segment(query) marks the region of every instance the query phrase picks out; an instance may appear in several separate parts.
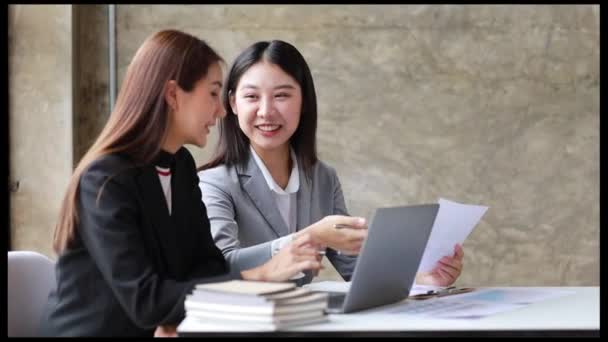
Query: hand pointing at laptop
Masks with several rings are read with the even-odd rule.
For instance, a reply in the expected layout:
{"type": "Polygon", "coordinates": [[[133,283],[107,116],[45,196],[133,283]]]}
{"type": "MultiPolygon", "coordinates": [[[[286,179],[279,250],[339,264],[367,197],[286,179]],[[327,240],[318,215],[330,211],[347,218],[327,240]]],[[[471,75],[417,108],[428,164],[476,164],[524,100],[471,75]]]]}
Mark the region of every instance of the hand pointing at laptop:
{"type": "Polygon", "coordinates": [[[359,217],[354,217],[339,215],[331,215],[325,217],[317,222],[296,234],[310,234],[312,238],[317,244],[334,249],[346,254],[358,254],[365,238],[367,237],[367,222],[365,218],[359,217]]]}

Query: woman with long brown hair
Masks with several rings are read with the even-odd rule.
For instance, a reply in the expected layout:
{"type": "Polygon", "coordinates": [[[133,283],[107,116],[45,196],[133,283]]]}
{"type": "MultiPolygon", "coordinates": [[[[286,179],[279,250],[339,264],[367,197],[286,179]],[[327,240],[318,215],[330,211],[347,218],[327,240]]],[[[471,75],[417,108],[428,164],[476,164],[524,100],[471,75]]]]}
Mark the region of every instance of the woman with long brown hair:
{"type": "Polygon", "coordinates": [[[127,71],[114,109],[101,134],[77,166],[70,181],[61,209],[54,237],[54,248],[58,255],[56,270],[57,284],[51,292],[41,324],[41,334],[49,336],[152,336],[159,326],[175,326],[184,317],[184,298],[196,284],[234,279],[284,281],[304,270],[318,270],[321,266],[317,259],[317,247],[305,236],[262,265],[245,270],[231,269],[212,239],[205,205],[200,200],[201,196],[194,160],[183,144],[206,145],[206,137],[217,118],[226,115],[219,98],[222,88],[222,58],[202,40],[182,32],[167,29],[150,36],[137,51],[127,71]]]}

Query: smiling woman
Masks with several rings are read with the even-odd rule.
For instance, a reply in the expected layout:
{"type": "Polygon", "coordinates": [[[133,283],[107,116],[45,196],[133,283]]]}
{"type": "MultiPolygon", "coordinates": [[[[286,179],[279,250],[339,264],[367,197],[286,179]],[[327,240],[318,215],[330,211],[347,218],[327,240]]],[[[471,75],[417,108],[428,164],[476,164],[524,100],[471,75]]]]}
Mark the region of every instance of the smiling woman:
{"type": "MultiPolygon", "coordinates": [[[[204,202],[209,211],[212,231],[216,244],[220,247],[233,267],[242,268],[258,265],[290,245],[293,239],[307,236],[321,246],[322,252],[331,247],[325,254],[346,280],[350,278],[356,257],[345,254],[356,254],[367,234],[365,219],[347,216],[339,181],[333,169],[317,159],[316,148],[317,105],[314,84],[308,65],[298,50],[288,42],[276,41],[255,43],[240,54],[231,66],[223,96],[227,114],[220,122],[220,143],[214,160],[202,167],[199,176],[204,202]],[[334,224],[343,224],[355,229],[334,229],[334,224]]],[[[299,283],[309,283],[316,272],[308,272],[300,277],[299,283]]],[[[323,253],[319,253],[319,262],[323,253]]]]}
{"type": "Polygon", "coordinates": [[[194,160],[184,145],[188,143],[204,148],[210,127],[225,114],[220,98],[222,87],[221,57],[202,40],[180,31],[166,30],[150,36],[138,50],[127,70],[115,108],[97,140],[83,158],[74,172],[64,199],[54,237],[54,247],[59,256],[56,268],[57,284],[51,291],[42,320],[41,334],[49,336],[149,336],[165,334],[184,318],[184,299],[196,284],[236,279],[283,281],[304,270],[319,270],[320,264],[315,258],[317,247],[303,238],[263,264],[246,269],[230,268],[212,239],[206,208],[202,204],[194,160]]]}

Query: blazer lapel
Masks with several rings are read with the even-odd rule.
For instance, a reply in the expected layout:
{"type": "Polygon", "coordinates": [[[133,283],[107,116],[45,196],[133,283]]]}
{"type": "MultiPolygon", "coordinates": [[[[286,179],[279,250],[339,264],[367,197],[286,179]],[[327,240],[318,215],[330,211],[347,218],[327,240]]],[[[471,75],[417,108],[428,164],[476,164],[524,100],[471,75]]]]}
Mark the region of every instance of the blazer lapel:
{"type": "Polygon", "coordinates": [[[312,190],[311,188],[312,182],[310,178],[306,176],[302,167],[302,163],[298,160],[298,167],[300,182],[299,189],[297,193],[297,217],[296,230],[298,231],[310,225],[311,223],[310,211],[312,200],[312,190]]]}
{"type": "Polygon", "coordinates": [[[253,157],[249,156],[248,164],[245,170],[237,168],[242,186],[252,200],[255,205],[269,225],[279,238],[288,234],[288,228],[281,216],[273,197],[272,191],[269,187],[261,171],[258,167],[253,157]]]}
{"type": "MultiPolygon", "coordinates": [[[[306,176],[302,167],[302,162],[298,161],[299,181],[300,179],[299,189],[297,193],[297,215],[296,232],[308,226],[312,223],[310,214],[311,210],[312,196],[312,180],[306,176]]],[[[309,283],[314,277],[311,271],[304,271],[305,277],[298,280],[299,286],[309,283]]]]}

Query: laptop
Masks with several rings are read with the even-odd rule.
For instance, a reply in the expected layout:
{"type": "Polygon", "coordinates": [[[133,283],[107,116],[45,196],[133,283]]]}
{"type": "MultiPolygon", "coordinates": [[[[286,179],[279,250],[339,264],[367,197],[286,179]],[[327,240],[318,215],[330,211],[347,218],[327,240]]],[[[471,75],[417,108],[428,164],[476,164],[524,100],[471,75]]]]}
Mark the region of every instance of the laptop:
{"type": "Polygon", "coordinates": [[[350,288],[347,293],[340,293],[330,292],[327,313],[348,313],[398,302],[408,297],[411,288],[415,281],[416,274],[424,252],[439,208],[439,204],[425,204],[423,205],[391,207],[377,209],[368,228],[368,235],[359,253],[351,280],[350,288]]]}

